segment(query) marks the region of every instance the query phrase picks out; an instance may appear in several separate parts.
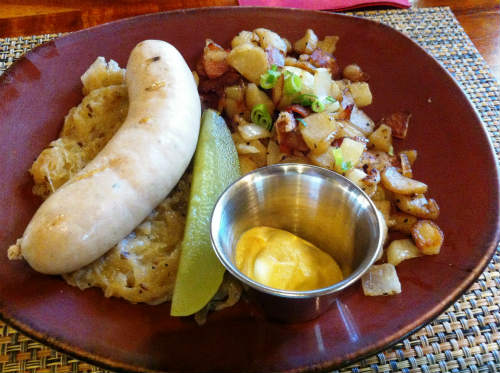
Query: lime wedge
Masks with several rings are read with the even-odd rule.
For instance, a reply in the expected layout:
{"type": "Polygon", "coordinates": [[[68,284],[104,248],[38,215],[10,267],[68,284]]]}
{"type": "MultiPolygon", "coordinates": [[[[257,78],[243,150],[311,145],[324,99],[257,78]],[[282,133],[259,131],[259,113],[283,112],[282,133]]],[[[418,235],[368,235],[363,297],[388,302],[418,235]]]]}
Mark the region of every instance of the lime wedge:
{"type": "Polygon", "coordinates": [[[239,167],[238,156],[230,133],[223,119],[214,110],[207,110],[202,114],[200,134],[194,160],[194,169],[185,231],[182,243],[180,260],[171,307],[171,316],[187,316],[195,313],[203,308],[207,304],[217,291],[223,279],[224,268],[217,258],[211,246],[209,230],[211,214],[216,201],[219,196],[229,184],[239,177],[239,167]]]}

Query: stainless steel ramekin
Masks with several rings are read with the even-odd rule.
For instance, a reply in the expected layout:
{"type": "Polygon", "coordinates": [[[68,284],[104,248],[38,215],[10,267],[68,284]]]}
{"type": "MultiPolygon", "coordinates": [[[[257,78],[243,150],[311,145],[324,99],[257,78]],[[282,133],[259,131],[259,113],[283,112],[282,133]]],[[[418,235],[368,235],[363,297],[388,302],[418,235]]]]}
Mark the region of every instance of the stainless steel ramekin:
{"type": "Polygon", "coordinates": [[[216,255],[231,274],[254,290],[253,294],[261,305],[268,316],[287,322],[295,322],[313,319],[328,309],[341,290],[356,282],[375,261],[383,245],[382,225],[375,206],[368,196],[359,188],[346,178],[336,173],[319,167],[300,164],[280,164],[258,169],[242,177],[229,186],[219,198],[214,208],[211,219],[211,239],[216,255]],[[344,280],[324,288],[307,291],[289,291],[268,287],[249,278],[239,271],[234,262],[234,251],[239,237],[247,230],[257,226],[267,226],[287,230],[311,242],[331,255],[338,263],[344,274],[344,280]]]}

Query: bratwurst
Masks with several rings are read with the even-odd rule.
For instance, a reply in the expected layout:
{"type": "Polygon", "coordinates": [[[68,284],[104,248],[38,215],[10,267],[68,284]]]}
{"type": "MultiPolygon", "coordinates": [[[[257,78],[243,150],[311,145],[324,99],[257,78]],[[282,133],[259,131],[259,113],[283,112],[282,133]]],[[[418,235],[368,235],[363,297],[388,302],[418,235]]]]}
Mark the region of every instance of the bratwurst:
{"type": "Polygon", "coordinates": [[[61,274],[74,271],[96,260],[131,232],[166,196],[178,182],[188,165],[195,151],[199,131],[201,107],[196,85],[192,73],[180,53],[171,44],[156,40],[147,40],[138,44],[132,51],[128,61],[126,76],[130,103],[127,118],[119,130],[97,156],[84,168],[48,198],[39,208],[28,225],[22,238],[9,249],[9,256],[15,256],[16,250],[37,271],[48,274],[61,274]]]}

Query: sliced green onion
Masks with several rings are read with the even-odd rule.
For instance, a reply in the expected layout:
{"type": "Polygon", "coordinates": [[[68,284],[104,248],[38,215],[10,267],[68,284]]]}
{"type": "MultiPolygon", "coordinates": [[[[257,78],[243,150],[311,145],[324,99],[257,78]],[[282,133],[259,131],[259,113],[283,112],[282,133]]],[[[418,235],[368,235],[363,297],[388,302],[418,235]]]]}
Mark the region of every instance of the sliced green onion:
{"type": "Polygon", "coordinates": [[[394,149],[392,145],[390,145],[390,147],[388,151],[389,156],[394,156],[394,149]]]}
{"type": "Polygon", "coordinates": [[[347,171],[352,168],[352,166],[351,161],[346,162],[344,161],[341,166],[342,171],[347,171]]]}
{"type": "Polygon", "coordinates": [[[272,128],[272,119],[266,108],[264,104],[260,104],[253,107],[251,113],[251,118],[252,122],[270,131],[272,128]]]}
{"type": "Polygon", "coordinates": [[[310,94],[301,94],[303,95],[299,95],[295,100],[294,98],[294,103],[298,103],[302,105],[303,106],[311,106],[312,103],[316,100],[317,100],[317,96],[310,94]]]}
{"type": "Polygon", "coordinates": [[[339,148],[336,148],[332,149],[332,152],[335,160],[335,164],[337,165],[341,165],[344,161],[342,150],[339,148]]]}
{"type": "Polygon", "coordinates": [[[297,93],[300,92],[302,86],[302,82],[300,76],[288,71],[285,71],[284,92],[288,95],[292,95],[297,93]]]}
{"type": "Polygon", "coordinates": [[[327,103],[333,103],[337,101],[333,98],[334,97],[329,96],[327,96],[326,95],[325,100],[327,103]]]}
{"type": "Polygon", "coordinates": [[[297,118],[296,120],[301,123],[304,127],[307,127],[307,123],[304,119],[300,118],[297,118]]]}
{"type": "Polygon", "coordinates": [[[324,111],[325,107],[325,104],[318,99],[317,99],[313,101],[311,105],[311,108],[313,111],[318,113],[324,111]]]}
{"type": "Polygon", "coordinates": [[[343,171],[347,171],[352,168],[352,165],[350,161],[346,162],[344,160],[343,154],[341,149],[339,148],[335,148],[331,150],[335,160],[335,165],[339,165],[340,169],[343,171]]]}
{"type": "Polygon", "coordinates": [[[264,74],[263,73],[260,77],[260,86],[265,89],[269,89],[274,87],[277,82],[278,79],[281,74],[281,72],[277,70],[277,65],[272,65],[270,69],[264,74]]]}

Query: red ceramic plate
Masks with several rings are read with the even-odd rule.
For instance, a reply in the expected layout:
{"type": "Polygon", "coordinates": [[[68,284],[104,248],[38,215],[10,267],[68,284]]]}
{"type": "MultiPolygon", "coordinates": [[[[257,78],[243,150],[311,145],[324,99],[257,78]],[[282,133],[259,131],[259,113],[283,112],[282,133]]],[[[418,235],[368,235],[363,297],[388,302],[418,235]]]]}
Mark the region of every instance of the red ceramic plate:
{"type": "Polygon", "coordinates": [[[438,315],[470,285],[489,261],[499,239],[499,182],[495,159],[488,137],[475,111],[455,82],[436,61],[406,37],[386,26],[363,19],[317,12],[277,9],[219,8],[156,14],[130,19],[74,33],[49,43],[28,54],[0,78],[0,173],[2,177],[0,223],[0,313],[6,321],[31,336],[65,352],[110,368],[131,371],[206,372],[295,372],[330,369],[376,351],[401,338],[438,315]],[[311,322],[289,325],[268,321],[254,304],[241,302],[237,306],[211,315],[206,325],[199,327],[191,319],[169,318],[169,303],[158,306],[134,305],[118,299],[106,299],[98,289],[82,291],[67,285],[61,278],[40,275],[21,262],[8,262],[5,249],[19,237],[40,202],[31,195],[31,182],[27,170],[39,152],[57,136],[67,110],[81,100],[79,77],[98,55],[113,58],[124,67],[130,51],[137,42],[149,38],[164,39],[175,45],[193,67],[202,50],[206,37],[227,46],[237,32],[266,26],[292,40],[299,39],[307,28],[312,28],[321,36],[334,34],[341,36],[336,55],[342,66],[355,61],[369,73],[374,102],[366,111],[375,119],[398,110],[409,110],[413,115],[407,140],[396,143],[396,149],[417,148],[420,154],[415,170],[417,178],[429,184],[431,196],[438,201],[442,212],[438,222],[447,237],[441,255],[416,259],[402,263],[398,268],[403,290],[402,294],[390,297],[363,297],[359,284],[344,292],[329,312],[311,322]]]}

